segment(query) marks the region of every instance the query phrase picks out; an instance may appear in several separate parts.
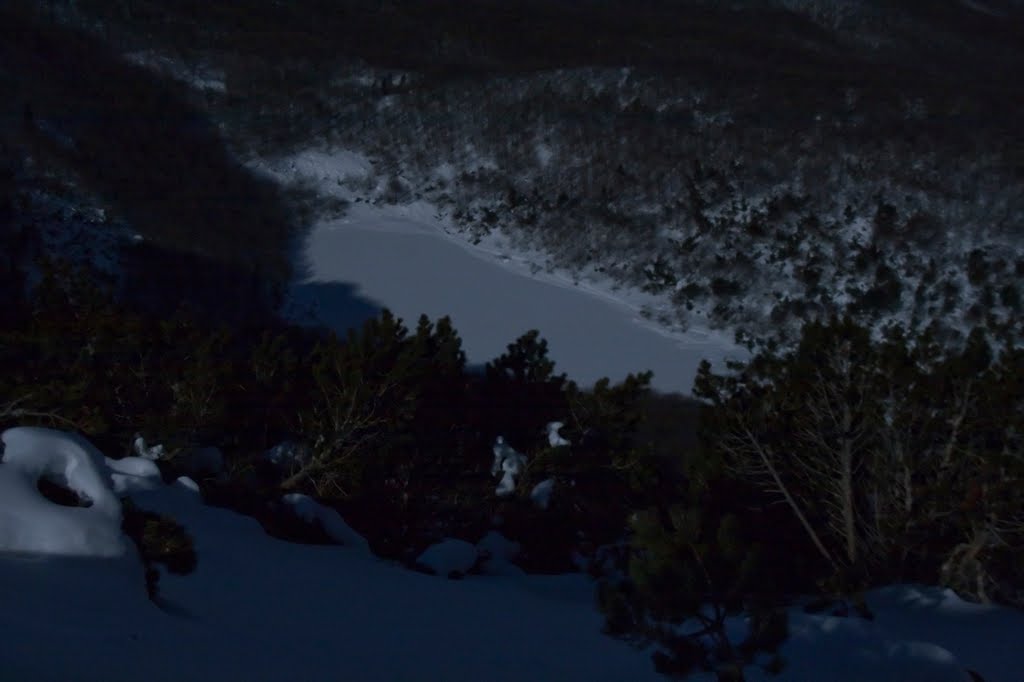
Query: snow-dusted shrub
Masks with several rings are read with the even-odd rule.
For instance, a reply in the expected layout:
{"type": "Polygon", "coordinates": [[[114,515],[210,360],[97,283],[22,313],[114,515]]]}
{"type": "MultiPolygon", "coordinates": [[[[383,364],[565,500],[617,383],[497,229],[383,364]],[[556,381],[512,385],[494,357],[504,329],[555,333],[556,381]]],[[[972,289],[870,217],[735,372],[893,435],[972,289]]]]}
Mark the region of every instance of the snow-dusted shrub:
{"type": "Polygon", "coordinates": [[[197,555],[191,538],[182,526],[168,517],[140,509],[127,497],[124,501],[124,512],[122,526],[124,533],[134,542],[145,568],[146,588],[151,599],[157,599],[159,590],[159,572],[156,568],[157,563],[165,566],[168,571],[177,575],[186,575],[194,571],[197,564],[197,555]]]}
{"type": "Polygon", "coordinates": [[[627,555],[609,558],[622,564],[601,579],[598,602],[605,614],[607,633],[644,645],[654,643],[653,659],[658,670],[672,677],[685,677],[697,671],[714,672],[720,681],[743,681],[743,668],[756,664],[770,672],[778,672],[785,664],[775,653],[788,636],[787,621],[780,590],[772,580],[776,571],[764,543],[765,533],[758,529],[756,518],[747,512],[745,519],[722,508],[734,501],[715,499],[728,488],[697,485],[690,491],[692,506],[653,507],[633,515],[627,555]],[[744,612],[750,614],[748,631],[740,633],[726,623],[728,619],[744,612]]]}
{"type": "Polygon", "coordinates": [[[349,526],[336,510],[323,506],[308,496],[296,493],[283,496],[282,500],[296,515],[306,522],[318,524],[328,536],[340,544],[363,550],[368,552],[368,544],[366,540],[349,526]]]}
{"type": "Polygon", "coordinates": [[[494,493],[499,496],[506,496],[511,494],[515,491],[518,477],[522,474],[526,466],[526,458],[507,444],[502,436],[498,436],[493,448],[494,458],[491,470],[492,477],[501,475],[501,479],[494,493]]]}

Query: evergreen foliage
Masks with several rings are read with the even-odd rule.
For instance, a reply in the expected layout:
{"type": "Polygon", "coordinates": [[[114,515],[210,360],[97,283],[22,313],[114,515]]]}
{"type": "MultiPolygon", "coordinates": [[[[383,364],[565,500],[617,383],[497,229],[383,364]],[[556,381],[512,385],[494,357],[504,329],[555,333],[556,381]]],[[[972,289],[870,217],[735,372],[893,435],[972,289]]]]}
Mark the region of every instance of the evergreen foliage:
{"type": "Polygon", "coordinates": [[[485,365],[483,379],[479,386],[478,399],[481,412],[480,417],[484,426],[483,437],[490,442],[500,434],[522,451],[531,451],[542,445],[547,423],[564,417],[567,406],[565,396],[566,378],[564,374],[556,374],[554,362],[547,357],[547,342],[539,336],[539,330],[531,330],[507,346],[507,352],[485,365]]]}
{"type": "Polygon", "coordinates": [[[157,601],[159,594],[159,573],[155,565],[162,563],[171,574],[186,575],[196,570],[197,556],[191,538],[180,524],[167,517],[140,509],[128,498],[122,500],[123,513],[122,528],[126,535],[134,542],[144,566],[147,591],[151,600],[157,601]]]}
{"type": "Polygon", "coordinates": [[[684,677],[697,670],[714,672],[719,680],[742,680],[744,667],[757,664],[773,674],[783,669],[784,661],[775,653],[788,634],[783,606],[801,587],[808,568],[799,561],[801,547],[785,543],[792,530],[787,520],[770,507],[757,489],[731,475],[710,448],[703,449],[683,463],[684,478],[656,504],[631,515],[627,551],[618,557],[618,572],[607,573],[599,583],[598,602],[605,614],[607,632],[642,646],[655,644],[653,658],[658,670],[672,677],[684,677]],[[726,626],[726,619],[742,613],[749,615],[749,629],[740,641],[726,626]]]}
{"type": "MultiPolygon", "coordinates": [[[[652,509],[636,514],[632,523],[632,554],[625,579],[617,585],[611,582],[602,583],[601,602],[608,616],[607,626],[609,633],[658,644],[653,660],[660,671],[681,678],[696,670],[716,671],[719,679],[741,680],[743,668],[762,653],[773,653],[787,636],[785,614],[778,608],[782,598],[772,590],[765,574],[771,573],[763,547],[744,533],[738,516],[728,514],[716,518],[715,512],[703,506],[686,507],[678,503],[667,510],[652,509]],[[746,612],[752,616],[748,635],[740,642],[730,641],[725,618],[746,612]]],[[[782,662],[775,656],[769,666],[778,670],[782,662]]]]}
{"type": "MultiPolygon", "coordinates": [[[[943,581],[975,599],[990,599],[1008,579],[1002,576],[1008,555],[1020,557],[1024,500],[1020,496],[1020,447],[1014,410],[1024,398],[1018,377],[1020,351],[1009,346],[997,354],[979,328],[972,332],[962,353],[944,353],[928,334],[911,340],[895,329],[880,341],[848,319],[806,325],[799,347],[786,355],[764,351],[733,375],[714,375],[705,363],[696,381],[694,393],[711,404],[703,425],[714,437],[713,450],[734,473],[772,495],[789,510],[840,589],[855,590],[887,580],[943,581]]],[[[1003,590],[1003,599],[1017,599],[1003,590]]]]}

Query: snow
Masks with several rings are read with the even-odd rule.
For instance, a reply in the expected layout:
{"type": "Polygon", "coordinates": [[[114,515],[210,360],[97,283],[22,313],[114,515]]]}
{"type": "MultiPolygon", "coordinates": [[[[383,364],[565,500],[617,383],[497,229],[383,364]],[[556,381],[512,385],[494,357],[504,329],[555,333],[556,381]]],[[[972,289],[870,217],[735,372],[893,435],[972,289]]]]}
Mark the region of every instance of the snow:
{"type": "Polygon", "coordinates": [[[120,530],[121,504],[113,492],[103,456],[81,437],[47,429],[23,427],[6,430],[1,436],[4,448],[0,471],[0,552],[102,557],[123,555],[128,549],[120,530]],[[37,484],[41,478],[46,478],[71,490],[88,503],[89,507],[67,507],[49,501],[38,491],[37,484]]]}
{"type": "Polygon", "coordinates": [[[469,363],[482,364],[503,353],[507,345],[530,329],[538,329],[549,344],[549,355],[570,378],[586,385],[606,376],[616,380],[648,368],[655,372],[651,385],[659,390],[689,392],[701,358],[719,362],[726,353],[722,339],[696,332],[678,338],[645,325],[629,309],[573,286],[553,283],[500,266],[500,258],[471,253],[450,240],[442,238],[418,217],[401,215],[398,211],[360,204],[353,206],[345,220],[316,225],[305,243],[307,274],[292,292],[297,301],[321,308],[321,321],[342,331],[352,324],[351,305],[339,309],[330,299],[331,283],[350,285],[355,295],[377,308],[386,307],[408,323],[425,314],[434,319],[448,315],[461,336],[469,363]]]}
{"type": "Polygon", "coordinates": [[[502,478],[495,492],[499,496],[505,496],[514,492],[517,478],[526,466],[526,457],[507,444],[502,436],[498,436],[493,447],[494,458],[491,471],[492,477],[501,474],[502,478]]]}
{"type": "Polygon", "coordinates": [[[463,540],[448,538],[427,548],[417,559],[415,564],[436,575],[450,577],[462,577],[472,569],[478,560],[478,551],[476,546],[463,540]]]}
{"type": "Polygon", "coordinates": [[[543,143],[538,143],[535,149],[536,157],[539,165],[543,167],[547,167],[551,161],[554,155],[553,150],[547,145],[543,143]]]}
{"type": "Polygon", "coordinates": [[[265,456],[268,461],[281,468],[286,469],[295,465],[303,463],[308,455],[306,449],[301,445],[290,441],[277,444],[265,452],[265,456]]]}
{"type": "Polygon", "coordinates": [[[520,544],[510,540],[497,531],[491,530],[478,542],[476,546],[480,560],[480,569],[482,573],[489,575],[524,575],[523,571],[512,563],[522,549],[520,544]]]}
{"type": "Polygon", "coordinates": [[[552,447],[568,446],[572,444],[559,434],[560,429],[565,425],[561,422],[549,422],[546,426],[549,444],[552,447]]]}
{"type": "Polygon", "coordinates": [[[780,653],[786,660],[785,677],[792,679],[822,679],[824,661],[832,661],[827,678],[836,682],[857,682],[865,679],[916,682],[964,682],[969,679],[952,654],[939,646],[927,642],[894,640],[887,637],[884,628],[856,617],[838,617],[805,614],[797,610],[790,610],[790,638],[780,649],[780,653]]]}
{"type": "Polygon", "coordinates": [[[186,476],[181,476],[176,479],[176,484],[182,488],[197,495],[201,494],[198,484],[192,479],[186,476]]]}
{"type": "Polygon", "coordinates": [[[367,541],[347,524],[336,510],[323,506],[308,496],[303,494],[294,493],[283,496],[282,501],[287,505],[301,518],[309,523],[318,522],[329,537],[343,545],[369,551],[369,546],[367,541]]]}
{"type": "Polygon", "coordinates": [[[536,505],[542,509],[547,509],[550,503],[551,496],[555,483],[554,479],[549,478],[537,484],[532,490],[530,494],[531,501],[536,505]]]}
{"type": "Polygon", "coordinates": [[[225,74],[221,71],[198,65],[189,65],[180,60],[149,50],[124,54],[124,59],[132,63],[183,82],[199,91],[210,91],[220,93],[226,93],[225,74]]]}
{"type": "MultiPolygon", "coordinates": [[[[607,682],[664,680],[655,673],[648,654],[601,634],[602,618],[594,608],[593,585],[584,575],[528,576],[509,564],[519,547],[493,530],[475,545],[450,538],[428,549],[419,559],[441,575],[469,570],[479,557],[483,575],[468,574],[460,581],[439,580],[346,547],[300,545],[269,538],[255,520],[201,503],[195,483],[186,478],[163,486],[151,461],[134,458],[109,461],[81,437],[44,429],[15,428],[3,433],[4,452],[0,468],[0,578],[5,594],[0,616],[0,679],[92,682],[206,680],[278,681],[283,679],[384,681],[537,680],[607,682]],[[97,526],[113,533],[121,512],[105,478],[113,473],[153,484],[131,488],[130,497],[140,508],[175,518],[193,538],[199,559],[196,571],[188,576],[161,575],[159,607],[146,598],[142,567],[134,553],[26,552],[8,543],[12,519],[31,536],[50,522],[53,509],[77,513],[62,525],[61,543],[82,537],[81,528],[97,526]],[[57,472],[95,504],[89,508],[58,508],[34,493],[34,477],[57,472]]],[[[865,594],[874,621],[790,610],[792,635],[780,650],[788,666],[778,678],[748,667],[747,680],[834,680],[967,681],[965,668],[976,670],[988,682],[1019,682],[1024,665],[1024,613],[1006,608],[965,603],[946,589],[897,584],[865,594]]],[[[323,508],[298,496],[295,506],[320,519],[323,508]]],[[[691,678],[711,682],[709,674],[691,678]]]]}
{"type": "Polygon", "coordinates": [[[530,329],[539,329],[559,370],[585,385],[607,376],[614,380],[648,369],[654,371],[653,388],[689,393],[699,363],[705,357],[717,365],[727,358],[745,356],[729,335],[695,328],[680,334],[643,317],[640,312],[651,296],[636,292],[612,291],[612,283],[591,277],[585,282],[570,273],[544,273],[536,264],[544,262],[543,254],[522,252],[510,258],[499,234],[471,243],[431,204],[421,201],[398,205],[374,205],[374,189],[357,195],[358,184],[346,180],[376,177],[371,160],[355,151],[311,149],[281,159],[254,159],[249,166],[283,184],[312,183],[322,195],[351,202],[344,217],[328,216],[313,225],[306,239],[298,269],[302,274],[292,286],[286,312],[299,322],[315,321],[344,332],[386,307],[409,324],[425,314],[434,319],[448,315],[459,333],[470,363],[483,364],[504,352],[507,345],[530,329]]]}
{"type": "Polygon", "coordinates": [[[133,444],[134,451],[138,457],[154,460],[160,459],[164,453],[163,445],[160,444],[152,446],[147,446],[145,439],[142,435],[136,434],[133,444]]]}
{"type": "Polygon", "coordinates": [[[1001,18],[1006,16],[1006,13],[985,4],[976,0],[961,0],[961,4],[968,8],[978,12],[986,14],[990,16],[1001,18]]]}
{"type": "Polygon", "coordinates": [[[150,490],[162,485],[161,473],[155,462],[150,459],[141,457],[126,457],[118,460],[107,458],[105,462],[107,467],[110,471],[110,476],[114,493],[119,496],[145,490],[150,490]]]}
{"type": "Polygon", "coordinates": [[[345,190],[338,185],[346,180],[366,178],[372,174],[373,167],[369,159],[361,153],[344,150],[336,150],[326,151],[310,149],[285,158],[275,159],[259,159],[252,162],[253,167],[280,182],[290,183],[296,180],[318,183],[324,193],[337,196],[345,196],[345,190]]]}

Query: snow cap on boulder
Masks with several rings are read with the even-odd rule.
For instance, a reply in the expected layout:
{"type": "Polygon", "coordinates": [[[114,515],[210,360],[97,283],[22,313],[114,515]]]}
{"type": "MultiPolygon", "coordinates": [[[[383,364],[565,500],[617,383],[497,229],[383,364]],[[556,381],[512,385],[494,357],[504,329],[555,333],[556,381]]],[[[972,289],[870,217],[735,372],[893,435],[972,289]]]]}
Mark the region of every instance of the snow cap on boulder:
{"type": "Polygon", "coordinates": [[[128,549],[121,529],[121,504],[113,492],[104,456],[83,438],[77,435],[44,428],[20,427],[7,430],[0,437],[4,446],[0,467],[0,551],[77,556],[111,557],[123,555],[128,549]],[[38,489],[39,480],[44,478],[75,493],[86,506],[76,507],[59,505],[45,498],[38,489]]]}

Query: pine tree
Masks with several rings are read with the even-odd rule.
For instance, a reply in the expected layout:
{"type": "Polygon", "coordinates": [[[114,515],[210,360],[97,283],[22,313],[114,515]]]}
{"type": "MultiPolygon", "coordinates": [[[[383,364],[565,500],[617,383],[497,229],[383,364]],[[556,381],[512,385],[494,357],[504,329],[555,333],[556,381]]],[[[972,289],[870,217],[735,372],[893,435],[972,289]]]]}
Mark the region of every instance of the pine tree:
{"type": "MultiPolygon", "coordinates": [[[[685,677],[696,670],[713,671],[719,680],[743,680],[743,669],[763,653],[774,654],[787,637],[785,613],[778,608],[782,598],[770,589],[770,567],[765,549],[744,530],[744,522],[734,514],[724,513],[707,495],[699,495],[690,505],[676,504],[667,509],[652,508],[634,515],[627,575],[619,582],[606,578],[599,593],[609,632],[642,644],[655,643],[654,662],[659,671],[674,677],[685,677]],[[746,612],[750,614],[750,631],[741,642],[730,640],[725,621],[746,612]]],[[[776,654],[766,667],[777,673],[782,663],[776,654]]]]}

